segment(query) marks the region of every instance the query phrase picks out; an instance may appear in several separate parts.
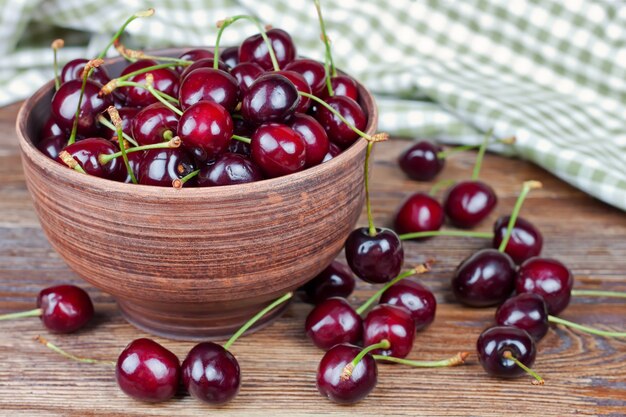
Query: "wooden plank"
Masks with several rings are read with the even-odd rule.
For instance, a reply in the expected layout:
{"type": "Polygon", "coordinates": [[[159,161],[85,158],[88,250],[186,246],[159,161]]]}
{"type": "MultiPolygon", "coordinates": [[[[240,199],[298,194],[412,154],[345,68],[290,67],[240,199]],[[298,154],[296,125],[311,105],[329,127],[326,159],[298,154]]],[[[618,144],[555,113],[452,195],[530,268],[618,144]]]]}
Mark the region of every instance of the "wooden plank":
{"type": "MultiPolygon", "coordinates": [[[[626,342],[584,335],[561,328],[553,328],[541,343],[535,369],[547,380],[544,387],[531,386],[529,379],[501,380],[486,376],[473,353],[477,335],[493,321],[493,309],[466,309],[453,302],[448,286],[450,277],[456,265],[473,251],[486,245],[485,240],[460,238],[439,238],[420,243],[410,242],[405,245],[407,266],[432,257],[438,259],[435,268],[422,279],[437,295],[439,306],[436,320],[430,328],[418,334],[411,359],[433,359],[447,357],[463,349],[472,352],[468,365],[451,369],[421,370],[392,365],[379,365],[379,385],[366,400],[352,407],[338,406],[320,397],[315,387],[315,370],[322,353],[306,341],[302,324],[311,307],[298,301],[291,305],[284,316],[272,326],[237,342],[232,349],[242,366],[243,386],[237,400],[219,409],[220,415],[285,416],[308,415],[454,415],[502,416],[514,410],[516,414],[553,416],[572,415],[624,415],[626,411],[626,342]]],[[[81,282],[50,248],[34,214],[24,182],[13,125],[18,105],[0,108],[0,312],[31,308],[40,288],[63,281],[83,284],[94,298],[98,315],[92,324],[75,335],[48,335],[36,319],[0,323],[0,354],[5,359],[0,371],[0,415],[22,416],[43,415],[105,416],[172,415],[204,415],[214,410],[181,393],[176,399],[160,405],[146,405],[130,399],[117,389],[112,368],[68,362],[32,340],[39,334],[79,355],[113,359],[134,338],[148,336],[125,323],[111,298],[81,282]]],[[[545,255],[563,260],[576,274],[576,287],[626,291],[626,215],[569,186],[532,164],[487,154],[481,177],[492,185],[501,199],[494,215],[477,229],[487,230],[499,214],[510,212],[523,180],[534,179],[544,182],[544,189],[531,192],[522,214],[538,226],[545,237],[545,255]]],[[[396,140],[376,146],[372,195],[377,225],[389,225],[394,212],[404,197],[431,186],[406,180],[394,161],[408,143],[396,140]]],[[[626,303],[577,298],[561,316],[571,320],[610,329],[625,329],[626,303]]],[[[463,179],[470,175],[474,153],[462,153],[450,159],[440,178],[463,179]]],[[[182,358],[193,344],[154,338],[182,358]]],[[[350,301],[358,305],[374,291],[374,286],[360,282],[350,301]]]]}

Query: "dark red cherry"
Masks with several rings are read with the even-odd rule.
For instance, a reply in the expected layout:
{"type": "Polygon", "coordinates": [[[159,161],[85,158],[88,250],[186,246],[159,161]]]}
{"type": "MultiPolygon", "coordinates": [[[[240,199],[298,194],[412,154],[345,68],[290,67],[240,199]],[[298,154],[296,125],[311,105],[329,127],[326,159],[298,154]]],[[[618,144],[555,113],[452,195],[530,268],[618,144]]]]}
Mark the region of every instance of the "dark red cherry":
{"type": "MultiPolygon", "coordinates": [[[[125,171],[125,167],[121,157],[115,158],[103,165],[98,159],[100,155],[107,155],[117,153],[119,150],[115,144],[103,138],[88,138],[69,145],[64,148],[83,169],[89,175],[116,180],[123,178],[125,171]]],[[[61,162],[59,158],[56,158],[61,162]]]]}
{"type": "Polygon", "coordinates": [[[299,58],[294,60],[284,67],[284,70],[293,71],[303,76],[310,88],[313,94],[317,96],[321,95],[326,88],[326,72],[323,64],[317,61],[310,59],[299,58]]]}
{"type": "Polygon", "coordinates": [[[438,158],[438,153],[443,150],[440,146],[429,141],[419,141],[410,147],[401,154],[398,160],[399,165],[403,172],[411,179],[419,181],[429,181],[436,177],[443,168],[445,164],[445,158],[438,158]]]}
{"type": "MultiPolygon", "coordinates": [[[[148,72],[153,75],[153,85],[155,89],[176,98],[178,94],[179,84],[178,75],[173,71],[167,68],[163,68],[148,72]]],[[[126,105],[136,107],[144,107],[158,101],[149,91],[143,88],[135,87],[120,87],[119,90],[126,98],[126,105]]],[[[159,64],[155,61],[151,60],[139,60],[127,66],[122,72],[122,76],[141,69],[159,64]]],[[[129,78],[128,81],[145,84],[146,82],[147,73],[143,73],[129,78]]]]}
{"type": "Polygon", "coordinates": [[[353,292],[355,285],[355,279],[350,269],[344,264],[338,261],[334,261],[314,278],[302,287],[304,293],[302,298],[307,302],[317,304],[331,297],[339,297],[346,298],[353,292]]]}
{"type": "Polygon", "coordinates": [[[176,179],[180,179],[194,171],[195,167],[193,159],[184,149],[178,148],[166,148],[162,149],[156,149],[145,151],[144,155],[139,165],[137,173],[137,179],[140,184],[170,187],[172,186],[172,181],[176,179]]]}
{"type": "MultiPolygon", "coordinates": [[[[543,238],[539,230],[530,222],[518,216],[515,222],[510,239],[506,246],[505,251],[513,260],[518,265],[522,263],[526,260],[534,256],[538,256],[541,252],[543,243],[543,238]]],[[[493,247],[498,249],[506,233],[511,216],[502,216],[494,223],[494,230],[493,247]]]]}
{"type": "MultiPolygon", "coordinates": [[[[196,62],[200,60],[213,60],[214,54],[213,52],[205,49],[193,49],[188,51],[187,51],[180,55],[179,59],[183,60],[196,62]]],[[[176,67],[177,72],[182,74],[188,67],[176,67]]]]}
{"type": "MultiPolygon", "coordinates": [[[[78,58],[70,61],[63,66],[60,76],[61,84],[72,80],[79,80],[82,82],[84,68],[89,61],[88,59],[82,59],[78,58]]],[[[107,84],[111,80],[104,67],[99,67],[94,69],[89,79],[103,85],[107,84]]]]}
{"type": "MultiPolygon", "coordinates": [[[[135,152],[127,153],[127,156],[130,167],[136,179],[139,174],[139,167],[144,156],[145,152],[143,151],[139,151],[135,152]]],[[[126,169],[122,169],[127,177],[119,179],[123,182],[128,183],[132,182],[131,176],[126,169]]]]}
{"type": "Polygon", "coordinates": [[[326,162],[334,158],[339,155],[342,151],[338,146],[331,142],[329,144],[329,149],[322,162],[326,162]]]}
{"type": "Polygon", "coordinates": [[[323,128],[313,117],[299,113],[295,113],[289,120],[288,125],[304,139],[306,147],[306,167],[310,167],[318,164],[322,162],[329,151],[330,143],[327,134],[323,128]]]}
{"type": "Polygon", "coordinates": [[[242,93],[247,92],[249,88],[255,80],[265,73],[265,70],[259,65],[252,62],[245,62],[239,64],[232,68],[231,74],[237,81],[240,89],[242,93]]]}
{"type": "Polygon", "coordinates": [[[389,341],[390,345],[389,349],[378,349],[373,351],[373,353],[392,357],[404,358],[409,354],[412,349],[415,335],[415,324],[409,311],[403,307],[389,304],[379,304],[368,313],[363,322],[363,342],[364,346],[372,345],[380,342],[385,339],[389,341]]]}
{"type": "Polygon", "coordinates": [[[197,183],[199,187],[212,186],[220,186],[247,183],[262,180],[264,177],[259,167],[246,157],[242,155],[234,153],[224,153],[219,156],[217,160],[202,167],[197,178],[197,183]]]}
{"type": "Polygon", "coordinates": [[[211,68],[200,68],[189,73],[180,86],[179,97],[179,101],[183,110],[187,109],[192,105],[202,101],[209,101],[219,104],[229,112],[234,110],[238,103],[240,94],[239,86],[236,79],[231,75],[224,71],[211,68]]]}
{"type": "Polygon", "coordinates": [[[185,147],[193,151],[196,149],[200,150],[202,156],[201,160],[211,160],[227,149],[232,136],[234,128],[232,118],[226,109],[222,106],[211,101],[200,101],[188,107],[180,118],[177,132],[185,147]]]}
{"type": "Polygon", "coordinates": [[[241,380],[240,368],[237,360],[230,352],[218,344],[210,342],[202,342],[193,347],[182,364],[182,378],[184,386],[191,396],[210,404],[224,404],[235,398],[239,391],[241,380]]]}
{"type": "Polygon", "coordinates": [[[305,167],[306,159],[306,145],[304,139],[292,129],[285,125],[274,123],[269,123],[259,126],[253,135],[251,141],[251,155],[252,159],[261,169],[266,176],[271,178],[290,174],[301,170],[305,167]]]}
{"type": "MultiPolygon", "coordinates": [[[[282,75],[289,79],[295,86],[298,92],[302,92],[304,93],[311,94],[311,89],[309,85],[302,75],[296,72],[286,70],[276,71],[275,73],[282,75]]],[[[309,98],[307,97],[300,96],[298,102],[295,112],[306,113],[310,106],[311,102],[309,98]]]]}
{"type": "Polygon", "coordinates": [[[51,136],[43,139],[37,143],[37,148],[45,155],[52,159],[56,159],[59,153],[64,149],[68,142],[68,138],[64,136],[51,136]]]}
{"type": "Polygon", "coordinates": [[[307,335],[319,349],[327,350],[340,343],[358,343],[361,339],[363,328],[362,319],[350,305],[346,299],[337,297],[332,297],[321,302],[310,312],[305,321],[305,331],[307,335]]]}
{"type": "Polygon", "coordinates": [[[398,211],[395,218],[394,227],[395,231],[400,234],[439,230],[443,224],[445,216],[441,204],[435,199],[429,195],[424,193],[415,193],[404,202],[398,211]]]}
{"type": "Polygon", "coordinates": [[[131,123],[131,127],[132,137],[137,141],[139,145],[144,145],[165,142],[164,133],[169,131],[174,136],[176,135],[179,119],[178,115],[165,105],[159,102],[148,106],[139,111],[131,123]]]}
{"type": "MultiPolygon", "coordinates": [[[[192,64],[186,67],[180,76],[180,81],[183,82],[189,74],[197,69],[203,68],[207,68],[214,69],[214,58],[203,58],[205,59],[200,59],[196,61],[192,64]]],[[[218,63],[218,69],[227,73],[229,73],[229,68],[220,60],[218,63]]]]}
{"type": "Polygon", "coordinates": [[[70,132],[63,129],[57,124],[53,116],[50,116],[44,124],[39,133],[39,138],[43,139],[55,136],[65,136],[69,138],[70,132]]]}
{"type": "Polygon", "coordinates": [[[90,321],[94,314],[94,307],[88,294],[82,289],[73,285],[60,285],[47,288],[40,292],[37,298],[37,307],[41,309],[41,319],[46,328],[54,332],[63,333],[71,333],[83,327],[86,323],[90,321]]]}
{"type": "Polygon", "coordinates": [[[147,402],[162,402],[170,399],[176,394],[180,381],[181,370],[179,360],[173,353],[151,339],[141,338],[130,343],[119,356],[116,366],[116,377],[118,385],[123,392],[134,399],[147,402]]]}
{"type": "Polygon", "coordinates": [[[378,228],[376,236],[370,236],[367,226],[353,230],[349,236],[345,244],[345,255],[349,266],[356,275],[363,280],[370,283],[385,283],[396,277],[400,272],[404,259],[404,253],[401,241],[396,233],[390,229],[378,228]]]}
{"type": "Polygon", "coordinates": [[[317,373],[317,388],[320,393],[332,401],[342,404],[350,404],[355,403],[365,398],[373,389],[376,385],[377,381],[377,365],[371,354],[366,354],[363,358],[354,368],[349,378],[342,377],[346,365],[350,364],[360,352],[362,348],[349,344],[340,344],[327,351],[320,362],[317,373]]]}
{"type": "Polygon", "coordinates": [[[531,336],[525,331],[514,327],[504,326],[497,326],[485,330],[479,337],[477,343],[477,349],[479,361],[487,373],[491,375],[503,378],[514,378],[525,374],[525,371],[516,364],[513,360],[505,358],[503,354],[508,351],[519,361],[530,368],[533,364],[536,356],[536,349],[535,344],[531,336]]]}
{"type": "Polygon", "coordinates": [[[549,329],[548,314],[547,306],[542,296],[531,293],[522,293],[506,300],[497,310],[495,315],[496,323],[501,326],[512,326],[524,330],[530,334],[534,339],[537,342],[543,338],[549,329]]]}
{"type": "MultiPolygon", "coordinates": [[[[120,117],[122,121],[122,131],[134,137],[131,130],[131,125],[133,120],[137,114],[140,110],[139,108],[131,107],[122,107],[117,109],[120,117]]],[[[109,139],[113,139],[117,140],[117,134],[115,130],[112,130],[103,126],[100,130],[103,138],[109,139]]]]}
{"type": "Polygon", "coordinates": [[[220,60],[226,64],[229,68],[233,68],[239,64],[239,46],[234,46],[232,47],[228,47],[221,51],[219,56],[220,60]]]}
{"type": "Polygon", "coordinates": [[[379,303],[393,305],[403,307],[408,310],[415,324],[415,327],[418,331],[423,329],[433,322],[435,317],[437,304],[435,296],[428,288],[417,281],[409,278],[406,278],[388,288],[380,297],[379,303]]]}
{"type": "MultiPolygon", "coordinates": [[[[360,137],[342,121],[326,108],[320,105],[315,108],[314,116],[326,131],[330,140],[341,148],[344,149],[350,146],[360,137]]],[[[366,128],[367,119],[362,109],[358,103],[350,98],[339,96],[335,96],[325,100],[329,105],[343,116],[349,123],[362,131],[366,128]]]]}
{"type": "MultiPolygon", "coordinates": [[[[350,98],[358,102],[359,96],[358,87],[356,81],[352,78],[348,76],[344,75],[339,75],[337,76],[331,77],[331,85],[333,89],[334,96],[345,96],[350,98]]],[[[321,97],[325,99],[329,97],[328,92],[327,86],[325,85],[322,91],[321,97]]]]}
{"type": "MultiPolygon", "coordinates": [[[[273,67],[267,46],[260,34],[256,34],[245,39],[239,47],[239,62],[253,62],[257,63],[267,70],[273,69],[273,67]]],[[[296,48],[290,35],[285,30],[273,28],[267,31],[266,34],[270,41],[274,51],[279,67],[282,68],[290,62],[294,60],[296,56],[296,48]]]]}
{"type": "Polygon", "coordinates": [[[237,140],[231,140],[229,144],[228,151],[229,152],[239,154],[248,157],[250,157],[251,151],[250,145],[244,142],[237,140]]]}
{"type": "Polygon", "coordinates": [[[570,270],[562,263],[555,259],[535,257],[527,260],[520,266],[517,275],[515,288],[518,294],[525,293],[534,293],[542,296],[547,306],[549,314],[553,315],[557,315],[566,308],[570,301],[574,280],[570,270]]]}
{"type": "Polygon", "coordinates": [[[494,249],[484,249],[476,252],[459,264],[452,277],[452,290],[457,300],[466,305],[474,307],[485,307],[499,304],[510,296],[515,286],[515,265],[509,256],[494,249]]]}
{"type": "MultiPolygon", "coordinates": [[[[78,119],[77,134],[84,136],[88,136],[97,133],[99,126],[97,122],[98,115],[106,110],[112,103],[110,95],[99,97],[98,94],[101,88],[99,84],[88,80],[85,85],[84,95],[81,104],[81,108],[78,119]]],[[[74,80],[62,84],[58,91],[52,96],[51,109],[51,113],[59,127],[67,131],[71,131],[75,117],[82,85],[82,81],[78,80],[74,80]]]]}
{"type": "Polygon", "coordinates": [[[497,198],[493,189],[488,185],[480,181],[463,181],[452,186],[448,191],[444,201],[444,210],[451,223],[457,227],[462,228],[470,228],[478,224],[492,212],[497,203],[497,198]]]}
{"type": "Polygon", "coordinates": [[[293,113],[298,105],[299,99],[298,91],[295,85],[288,79],[284,76],[276,73],[269,73],[261,76],[250,86],[248,90],[243,96],[241,112],[246,121],[253,124],[259,124],[271,121],[282,121],[293,113]]]}

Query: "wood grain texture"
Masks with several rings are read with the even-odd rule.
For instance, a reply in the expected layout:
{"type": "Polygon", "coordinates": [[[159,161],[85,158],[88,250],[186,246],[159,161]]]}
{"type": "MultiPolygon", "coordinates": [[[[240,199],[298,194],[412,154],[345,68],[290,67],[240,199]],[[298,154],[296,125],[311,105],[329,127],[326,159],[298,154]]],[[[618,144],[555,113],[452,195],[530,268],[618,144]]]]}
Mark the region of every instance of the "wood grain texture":
{"type": "MultiPolygon", "coordinates": [[[[292,175],[236,186],[179,189],[126,184],[77,173],[48,158],[32,145],[41,126],[49,116],[49,105],[54,86],[51,81],[26,101],[18,116],[18,133],[24,164],[26,182],[43,229],[51,244],[73,271],[95,286],[116,298],[124,315],[139,327],[160,335],[188,340],[227,337],[272,300],[313,278],[338,254],[359,216],[364,199],[362,166],[366,147],[365,141],[360,141],[333,160],[292,175]]],[[[377,114],[371,95],[359,85],[363,108],[370,117],[366,130],[370,135],[375,133],[377,114]]],[[[265,317],[256,327],[279,315],[278,310],[265,317]]]]}
{"type": "MultiPolygon", "coordinates": [[[[47,334],[36,319],[0,323],[0,353],[4,359],[0,371],[0,416],[52,415],[57,416],[191,416],[210,415],[239,416],[357,415],[362,416],[500,416],[511,415],[544,416],[594,415],[621,416],[626,414],[626,341],[603,339],[554,326],[540,343],[535,368],[546,380],[545,387],[532,386],[528,377],[504,382],[485,375],[472,352],[468,365],[452,369],[420,370],[393,365],[380,365],[378,386],[366,400],[352,407],[337,406],[320,397],[315,388],[315,370],[322,353],[306,341],[302,325],[311,306],[294,301],[280,319],[266,329],[238,341],[232,349],[242,367],[243,383],[241,392],[234,402],[217,410],[183,395],[162,405],[144,405],[127,398],[117,389],[112,370],[104,366],[83,365],[66,361],[32,340],[37,334],[47,334]]],[[[50,247],[39,225],[25,185],[13,126],[18,105],[0,109],[0,311],[5,312],[31,308],[38,291],[44,286],[64,282],[79,283],[93,296],[98,314],[92,325],[77,334],[65,336],[47,335],[50,340],[80,355],[113,359],[130,340],[147,335],[126,323],[111,297],[82,282],[50,247]]],[[[544,254],[561,259],[573,270],[577,281],[574,287],[626,291],[626,218],[624,213],[600,203],[527,162],[487,155],[481,176],[492,184],[501,199],[495,213],[477,229],[486,231],[499,214],[510,212],[523,179],[539,179],[545,187],[531,193],[522,214],[538,226],[545,236],[544,254]]],[[[473,351],[477,336],[493,319],[493,309],[466,309],[452,302],[448,284],[452,271],[463,258],[487,243],[479,239],[437,238],[422,243],[408,242],[405,247],[407,266],[435,256],[439,263],[422,279],[436,294],[439,304],[436,320],[426,331],[419,333],[410,359],[433,359],[447,357],[461,350],[473,351]]],[[[431,187],[404,179],[394,160],[408,144],[396,140],[376,146],[373,182],[374,214],[379,225],[389,224],[396,208],[408,194],[431,187]]],[[[577,298],[561,316],[585,324],[616,330],[625,328],[626,306],[625,302],[577,298]]],[[[440,178],[463,179],[471,172],[474,153],[464,153],[451,158],[440,178]]],[[[194,343],[154,338],[183,358],[194,343]]],[[[375,286],[359,282],[351,301],[357,305],[373,293],[375,286]]],[[[366,224],[363,214],[358,223],[366,224]]]]}

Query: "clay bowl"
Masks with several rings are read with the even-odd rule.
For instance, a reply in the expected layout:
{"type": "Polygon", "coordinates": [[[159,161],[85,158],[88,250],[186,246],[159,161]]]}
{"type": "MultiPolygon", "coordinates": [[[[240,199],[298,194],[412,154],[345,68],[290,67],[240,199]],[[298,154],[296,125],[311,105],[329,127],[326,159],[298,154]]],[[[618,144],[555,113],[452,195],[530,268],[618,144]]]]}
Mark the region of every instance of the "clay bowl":
{"type": "MultiPolygon", "coordinates": [[[[126,319],[137,327],[151,333],[171,338],[189,340],[226,338],[272,300],[310,280],[337,256],[359,216],[364,202],[363,167],[366,145],[365,140],[359,140],[335,159],[299,173],[249,184],[208,188],[173,189],[120,183],[78,173],[46,157],[33,146],[39,131],[49,115],[49,103],[54,91],[51,80],[24,103],[18,115],[17,131],[21,148],[26,182],[43,229],[53,247],[73,270],[86,281],[114,297],[126,319]]],[[[377,124],[377,112],[372,95],[360,84],[361,105],[368,114],[367,132],[373,135],[377,124]]],[[[111,76],[119,75],[125,63],[116,58],[106,65],[111,76]]],[[[281,315],[279,308],[257,324],[257,328],[281,315]]],[[[158,51],[154,53],[178,56],[184,49],[158,51]]]]}

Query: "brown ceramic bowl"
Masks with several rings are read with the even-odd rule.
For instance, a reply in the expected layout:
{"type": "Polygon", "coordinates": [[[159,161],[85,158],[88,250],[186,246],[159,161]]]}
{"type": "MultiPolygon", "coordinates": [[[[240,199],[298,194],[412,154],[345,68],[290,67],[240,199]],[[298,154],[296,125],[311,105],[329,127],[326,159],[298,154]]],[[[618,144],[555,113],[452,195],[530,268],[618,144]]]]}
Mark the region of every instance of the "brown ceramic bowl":
{"type": "MultiPolygon", "coordinates": [[[[179,189],[126,184],[77,173],[46,157],[34,146],[39,130],[49,115],[49,104],[54,89],[51,80],[24,103],[18,115],[17,126],[26,180],[41,225],[53,247],[74,271],[88,282],[114,297],[127,320],[136,326],[151,333],[176,339],[214,339],[227,337],[270,301],[310,280],[336,257],[359,216],[364,202],[363,167],[366,145],[361,139],[335,159],[295,174],[248,184],[221,187],[179,189]]],[[[359,84],[361,103],[369,118],[366,131],[373,135],[377,122],[377,112],[372,95],[359,84]]],[[[124,64],[118,58],[106,64],[111,76],[119,74],[124,64]]],[[[176,56],[184,49],[155,51],[176,56]]],[[[269,315],[257,327],[281,314],[279,310],[269,315]]]]}

